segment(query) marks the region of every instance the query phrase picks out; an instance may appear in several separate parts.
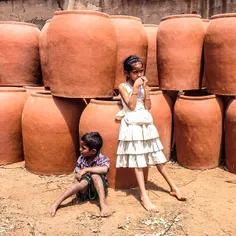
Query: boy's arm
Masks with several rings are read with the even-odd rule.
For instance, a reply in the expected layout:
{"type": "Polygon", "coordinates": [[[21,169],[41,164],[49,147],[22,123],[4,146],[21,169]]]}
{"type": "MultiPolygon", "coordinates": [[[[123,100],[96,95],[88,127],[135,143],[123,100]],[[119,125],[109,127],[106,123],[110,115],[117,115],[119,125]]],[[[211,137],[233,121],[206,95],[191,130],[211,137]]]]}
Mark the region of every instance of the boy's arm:
{"type": "Polygon", "coordinates": [[[76,178],[80,180],[84,174],[85,175],[87,173],[99,174],[100,175],[105,174],[107,173],[109,169],[108,166],[104,165],[106,166],[98,166],[85,168],[81,170],[76,174],[76,178]]]}

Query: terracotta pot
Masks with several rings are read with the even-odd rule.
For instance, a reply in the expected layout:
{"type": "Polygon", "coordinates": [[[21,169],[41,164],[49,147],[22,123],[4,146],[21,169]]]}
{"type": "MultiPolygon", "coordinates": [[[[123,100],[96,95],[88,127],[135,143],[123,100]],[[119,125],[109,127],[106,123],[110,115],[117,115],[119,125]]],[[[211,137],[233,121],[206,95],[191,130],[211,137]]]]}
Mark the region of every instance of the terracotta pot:
{"type": "Polygon", "coordinates": [[[1,125],[0,134],[0,164],[8,164],[18,162],[23,160],[24,158],[22,140],[21,118],[24,105],[27,98],[26,91],[25,89],[21,88],[8,87],[4,88],[5,87],[0,87],[0,127],[1,125]]]}
{"type": "Polygon", "coordinates": [[[25,105],[22,117],[22,127],[24,148],[26,169],[33,173],[42,175],[61,174],[70,174],[74,169],[78,155],[79,145],[78,128],[79,118],[85,106],[81,99],[69,99],[53,97],[48,90],[44,92],[31,93],[31,95],[28,99],[25,105]]]}
{"type": "Polygon", "coordinates": [[[164,148],[164,150],[163,151],[168,161],[169,159],[170,161],[171,148],[172,128],[172,114],[173,104],[170,98],[160,90],[157,88],[151,88],[149,94],[150,92],[151,103],[152,101],[152,107],[150,111],[152,115],[154,122],[154,124],[159,132],[160,140],[164,148]]]}
{"type": "Polygon", "coordinates": [[[29,85],[36,85],[42,83],[41,79],[40,68],[39,45],[39,36],[40,32],[37,25],[21,22],[2,21],[0,24],[0,82],[1,85],[12,85],[16,86],[29,85]]]}
{"type": "Polygon", "coordinates": [[[44,87],[49,88],[50,88],[50,81],[49,83],[50,77],[50,72],[48,66],[48,58],[47,37],[47,33],[50,21],[52,20],[50,19],[48,20],[47,20],[45,24],[40,33],[39,41],[40,57],[42,73],[43,77],[43,81],[44,87]]]}
{"type": "Polygon", "coordinates": [[[139,57],[143,60],[144,64],[146,65],[147,56],[148,42],[147,36],[143,26],[140,18],[129,16],[119,15],[110,16],[116,30],[117,42],[117,64],[116,69],[115,88],[119,88],[117,87],[126,80],[124,75],[123,68],[123,62],[127,57],[131,55],[135,55],[139,57]]]}
{"type": "Polygon", "coordinates": [[[225,118],[225,146],[226,162],[226,166],[230,172],[236,174],[236,157],[235,159],[236,144],[235,139],[236,141],[236,102],[235,97],[229,104],[226,111],[225,118]]]}
{"type": "Polygon", "coordinates": [[[157,86],[159,85],[158,76],[157,64],[156,57],[157,52],[156,51],[156,41],[158,25],[152,24],[144,24],[144,29],[145,29],[148,40],[148,45],[147,62],[146,67],[145,74],[148,79],[148,85],[151,86],[157,86]]]}
{"type": "Polygon", "coordinates": [[[207,82],[207,87],[209,92],[216,94],[223,95],[236,95],[236,54],[232,52],[236,51],[236,42],[234,36],[236,32],[235,24],[236,24],[236,13],[230,13],[228,14],[223,14],[212,16],[206,34],[204,42],[204,50],[205,70],[207,82]]]}
{"type": "MultiPolygon", "coordinates": [[[[110,169],[109,173],[108,180],[109,187],[119,189],[126,189],[130,188],[137,187],[137,183],[134,170],[133,168],[116,168],[116,155],[118,144],[118,138],[119,132],[120,122],[115,120],[115,116],[121,108],[121,102],[112,100],[109,101],[92,99],[82,114],[80,121],[79,129],[80,133],[80,137],[88,132],[96,131],[100,133],[103,139],[103,146],[101,150],[102,153],[110,158],[110,169]]],[[[145,168],[145,181],[147,181],[148,170],[149,169],[145,168]]]]}
{"type": "Polygon", "coordinates": [[[193,14],[187,14],[185,15],[175,15],[162,18],[158,28],[157,41],[157,63],[159,80],[161,89],[166,90],[191,90],[200,88],[202,51],[203,43],[205,32],[203,23],[199,15],[193,14]]]}
{"type": "Polygon", "coordinates": [[[48,67],[50,74],[50,87],[53,95],[61,97],[82,98],[105,97],[112,97],[113,93],[115,76],[116,60],[116,36],[114,27],[108,15],[104,13],[92,11],[57,11],[49,24],[47,36],[49,62],[48,67]]]}
{"type": "Polygon", "coordinates": [[[29,97],[31,93],[32,92],[44,91],[46,89],[42,86],[24,86],[24,90],[25,88],[28,96],[29,97]]]}
{"type": "MultiPolygon", "coordinates": [[[[204,64],[203,68],[203,72],[202,83],[201,87],[202,85],[202,88],[205,88],[207,86],[206,81],[205,69],[204,68],[205,68],[204,57],[203,58],[203,66],[204,64]]],[[[209,25],[210,20],[208,19],[202,19],[205,31],[205,33],[206,33],[208,25],[209,25]]]]}
{"type": "Polygon", "coordinates": [[[174,108],[174,131],[177,155],[177,159],[180,165],[192,169],[205,169],[217,167],[219,165],[221,156],[222,129],[223,117],[223,104],[220,98],[218,98],[214,95],[198,96],[191,96],[179,95],[174,108]]]}

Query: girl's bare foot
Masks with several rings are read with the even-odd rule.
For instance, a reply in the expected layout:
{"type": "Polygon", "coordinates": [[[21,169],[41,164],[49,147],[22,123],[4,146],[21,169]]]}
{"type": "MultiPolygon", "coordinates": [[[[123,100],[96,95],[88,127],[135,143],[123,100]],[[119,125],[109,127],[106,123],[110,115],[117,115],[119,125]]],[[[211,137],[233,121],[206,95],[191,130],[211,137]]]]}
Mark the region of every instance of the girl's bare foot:
{"type": "Polygon", "coordinates": [[[107,217],[112,215],[112,213],[111,213],[107,204],[108,203],[102,203],[101,206],[101,216],[103,217],[107,217]]]}
{"type": "Polygon", "coordinates": [[[158,210],[154,204],[152,204],[150,200],[148,199],[150,198],[143,198],[142,200],[141,198],[141,203],[142,205],[147,211],[152,212],[158,212],[158,210]]]}
{"type": "Polygon", "coordinates": [[[171,195],[175,197],[180,201],[185,201],[188,199],[185,197],[183,197],[179,189],[178,188],[174,188],[176,189],[172,189],[170,192],[170,196],[171,195]]]}
{"type": "Polygon", "coordinates": [[[56,204],[52,204],[48,209],[48,212],[52,217],[55,216],[58,206],[56,204]]]}

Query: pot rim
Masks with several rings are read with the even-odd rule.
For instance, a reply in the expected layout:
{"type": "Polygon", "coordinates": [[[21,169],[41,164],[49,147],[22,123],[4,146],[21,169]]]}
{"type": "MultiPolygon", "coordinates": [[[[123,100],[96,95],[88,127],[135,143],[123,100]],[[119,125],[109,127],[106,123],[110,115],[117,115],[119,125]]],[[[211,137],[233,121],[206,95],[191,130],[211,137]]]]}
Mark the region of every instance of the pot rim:
{"type": "Polygon", "coordinates": [[[226,13],[224,14],[218,14],[211,16],[211,20],[221,18],[236,17],[236,13],[226,13]]]}
{"type": "Polygon", "coordinates": [[[36,24],[29,23],[25,22],[17,21],[0,21],[0,24],[4,24],[15,25],[22,25],[34,27],[39,28],[36,24]]]}
{"type": "Polygon", "coordinates": [[[11,86],[13,87],[0,87],[0,92],[26,92],[26,89],[22,87],[15,87],[11,86]]]}
{"type": "Polygon", "coordinates": [[[216,95],[212,94],[206,95],[200,96],[202,95],[198,96],[192,96],[180,94],[179,96],[178,94],[178,98],[184,99],[187,100],[203,100],[216,98],[216,95]]]}
{"type": "Polygon", "coordinates": [[[159,88],[161,87],[149,87],[149,93],[150,95],[154,95],[159,94],[157,95],[163,94],[163,91],[159,88]]]}
{"type": "Polygon", "coordinates": [[[209,23],[210,21],[210,19],[205,19],[207,18],[201,20],[204,22],[209,23]]]}
{"type": "Polygon", "coordinates": [[[161,21],[163,21],[171,19],[175,19],[178,18],[176,19],[181,18],[197,18],[201,19],[201,15],[195,14],[181,14],[179,15],[173,15],[167,16],[162,18],[161,21]]]}
{"type": "MultiPolygon", "coordinates": [[[[116,97],[117,97],[117,100],[103,100],[96,99],[92,99],[91,98],[90,103],[95,104],[100,104],[113,105],[115,104],[120,105],[122,104],[120,100],[119,100],[117,95],[115,98],[116,99],[116,97]]],[[[114,97],[112,98],[114,99],[114,97]]]]}
{"type": "Polygon", "coordinates": [[[31,91],[30,96],[36,97],[51,98],[52,98],[52,95],[50,91],[49,91],[41,90],[43,91],[32,92],[31,91]]]}
{"type": "Polygon", "coordinates": [[[145,28],[146,27],[153,27],[158,28],[158,25],[156,24],[143,24],[145,28]]]}
{"type": "Polygon", "coordinates": [[[40,89],[44,90],[44,86],[23,86],[23,88],[27,90],[28,89],[36,90],[40,89]]]}
{"type": "Polygon", "coordinates": [[[111,15],[110,18],[113,19],[129,19],[132,20],[130,19],[136,20],[141,22],[141,19],[137,17],[126,15],[111,15]]]}
{"type": "Polygon", "coordinates": [[[56,11],[54,12],[54,16],[58,15],[69,14],[80,14],[93,15],[97,15],[102,16],[107,18],[111,17],[108,14],[101,12],[89,10],[64,10],[62,11],[56,11]]]}

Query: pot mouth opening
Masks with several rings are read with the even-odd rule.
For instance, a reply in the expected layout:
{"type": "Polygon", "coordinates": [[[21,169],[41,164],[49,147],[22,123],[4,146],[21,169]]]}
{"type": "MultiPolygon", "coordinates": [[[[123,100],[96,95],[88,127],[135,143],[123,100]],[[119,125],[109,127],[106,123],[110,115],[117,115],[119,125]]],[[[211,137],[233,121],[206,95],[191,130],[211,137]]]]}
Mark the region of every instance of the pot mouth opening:
{"type": "Polygon", "coordinates": [[[53,14],[55,15],[59,15],[74,14],[78,14],[93,15],[97,15],[102,16],[107,18],[111,17],[108,14],[101,12],[89,10],[64,10],[62,11],[57,11],[53,14]]]}
{"type": "Polygon", "coordinates": [[[22,87],[12,86],[0,86],[0,92],[26,92],[26,89],[21,86],[22,87]]]}
{"type": "Polygon", "coordinates": [[[119,95],[117,96],[115,96],[111,98],[98,98],[92,99],[91,98],[90,103],[101,104],[113,105],[116,104],[121,104],[121,99],[119,95]]]}
{"type": "Polygon", "coordinates": [[[25,22],[17,21],[0,21],[0,26],[2,24],[17,25],[22,25],[34,27],[38,28],[39,27],[35,24],[25,22]]]}
{"type": "Polygon", "coordinates": [[[201,16],[202,15],[194,14],[181,14],[179,15],[173,15],[167,16],[162,18],[161,21],[162,21],[170,19],[186,18],[199,18],[200,20],[201,16]]]}
{"type": "Polygon", "coordinates": [[[236,13],[227,13],[223,14],[218,14],[211,16],[211,20],[221,18],[223,18],[236,17],[236,13]]]}
{"type": "Polygon", "coordinates": [[[141,19],[137,17],[126,15],[110,15],[110,18],[113,19],[129,19],[132,20],[130,19],[136,20],[141,22],[141,19]]]}
{"type": "Polygon", "coordinates": [[[46,89],[42,86],[23,86],[24,89],[39,90],[41,89],[42,90],[46,89]]]}
{"type": "Polygon", "coordinates": [[[180,98],[192,100],[200,100],[216,98],[216,95],[210,93],[205,89],[201,90],[193,90],[189,91],[179,92],[179,95],[178,95],[180,98]]]}

